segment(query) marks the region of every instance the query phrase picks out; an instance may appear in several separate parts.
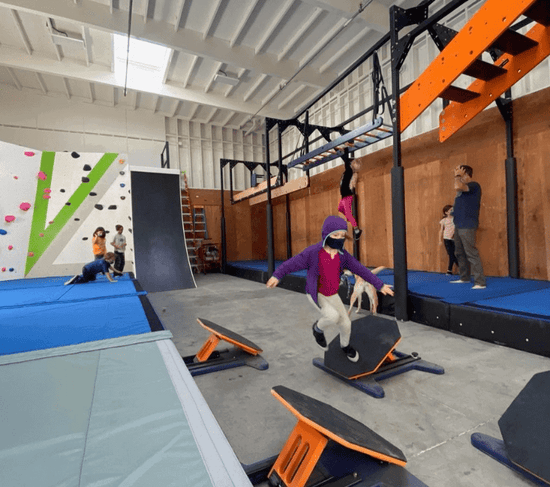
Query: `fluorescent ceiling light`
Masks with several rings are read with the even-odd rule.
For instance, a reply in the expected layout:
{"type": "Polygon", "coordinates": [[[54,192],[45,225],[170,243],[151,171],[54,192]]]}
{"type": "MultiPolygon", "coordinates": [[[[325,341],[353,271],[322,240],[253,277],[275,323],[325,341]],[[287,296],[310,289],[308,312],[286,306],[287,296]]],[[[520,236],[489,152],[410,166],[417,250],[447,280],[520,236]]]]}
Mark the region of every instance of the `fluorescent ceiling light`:
{"type": "MultiPolygon", "coordinates": [[[[169,58],[171,53],[171,49],[164,46],[143,41],[134,38],[130,38],[130,44],[128,66],[128,87],[143,88],[145,82],[150,88],[157,87],[163,83],[164,75],[167,68],[169,58]]],[[[126,35],[113,34],[114,73],[117,81],[124,83],[126,72],[127,51],[128,45],[128,39],[126,35]]]]}

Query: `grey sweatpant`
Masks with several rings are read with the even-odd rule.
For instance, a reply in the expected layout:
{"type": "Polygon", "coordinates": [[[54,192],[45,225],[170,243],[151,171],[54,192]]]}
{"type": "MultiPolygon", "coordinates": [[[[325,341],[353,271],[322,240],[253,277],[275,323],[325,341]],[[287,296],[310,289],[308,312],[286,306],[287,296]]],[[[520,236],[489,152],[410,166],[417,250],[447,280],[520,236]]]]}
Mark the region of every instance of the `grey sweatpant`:
{"type": "Polygon", "coordinates": [[[347,346],[349,343],[351,331],[351,321],[343,303],[339,295],[337,294],[328,297],[318,293],[318,300],[319,306],[317,306],[310,295],[308,293],[307,297],[310,302],[317,310],[321,312],[322,316],[317,323],[317,327],[322,331],[332,326],[336,326],[339,330],[340,340],[340,344],[342,348],[347,346]]]}
{"type": "Polygon", "coordinates": [[[460,280],[469,281],[473,273],[475,285],[486,286],[486,280],[483,271],[482,263],[476,245],[476,229],[466,229],[456,228],[454,234],[455,252],[458,262],[460,274],[460,280]]]}

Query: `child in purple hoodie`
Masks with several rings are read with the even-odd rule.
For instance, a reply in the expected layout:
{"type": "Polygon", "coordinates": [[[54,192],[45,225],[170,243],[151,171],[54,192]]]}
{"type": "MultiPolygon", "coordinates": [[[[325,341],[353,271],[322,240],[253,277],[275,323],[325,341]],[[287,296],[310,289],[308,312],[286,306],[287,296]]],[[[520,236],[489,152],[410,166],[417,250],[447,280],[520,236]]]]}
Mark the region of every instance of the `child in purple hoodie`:
{"type": "Polygon", "coordinates": [[[325,350],[329,349],[324,334],[324,330],[331,326],[337,326],[340,331],[340,346],[350,361],[355,362],[359,361],[359,354],[349,343],[351,331],[351,322],[344,305],[338,294],[340,279],[343,270],[347,269],[363,278],[383,294],[393,295],[393,290],[364,266],[343,248],[347,230],[347,223],[344,219],[334,216],[328,216],[323,223],[322,232],[322,241],[310,246],[278,267],[266,284],[269,289],[275,287],[286,274],[307,269],[306,288],[307,297],[314,306],[321,311],[322,317],[313,324],[313,334],[319,346],[325,350]]]}

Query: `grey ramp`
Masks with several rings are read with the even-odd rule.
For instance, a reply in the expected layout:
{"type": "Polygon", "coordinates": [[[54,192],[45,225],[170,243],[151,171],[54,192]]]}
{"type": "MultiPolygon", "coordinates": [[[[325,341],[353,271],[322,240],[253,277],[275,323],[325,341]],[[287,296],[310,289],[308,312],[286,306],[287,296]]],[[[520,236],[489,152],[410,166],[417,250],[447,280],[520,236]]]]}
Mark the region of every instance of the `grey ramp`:
{"type": "Polygon", "coordinates": [[[182,361],[175,363],[177,352],[170,339],[128,345],[126,340],[117,348],[110,339],[109,347],[28,361],[0,366],[0,386],[3,390],[0,429],[0,469],[3,487],[29,485],[45,487],[76,486],[182,486],[186,487],[251,486],[250,482],[182,361]]]}
{"type": "Polygon", "coordinates": [[[144,172],[132,169],[131,180],[134,248],[136,277],[147,292],[157,292],[196,287],[189,260],[184,236],[181,207],[180,174],[174,171],[152,172],[144,172]]]}

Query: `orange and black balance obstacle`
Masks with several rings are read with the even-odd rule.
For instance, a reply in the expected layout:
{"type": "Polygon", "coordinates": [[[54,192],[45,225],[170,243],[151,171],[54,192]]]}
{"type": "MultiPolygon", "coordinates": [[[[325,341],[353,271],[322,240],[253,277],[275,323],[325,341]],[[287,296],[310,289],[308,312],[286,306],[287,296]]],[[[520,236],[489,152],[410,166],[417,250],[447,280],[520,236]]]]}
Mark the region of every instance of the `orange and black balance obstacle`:
{"type": "Polygon", "coordinates": [[[396,321],[370,315],[359,319],[352,322],[352,330],[349,344],[359,353],[359,360],[355,363],[350,361],[340,347],[339,336],[332,340],[324,356],[324,360],[316,357],[313,361],[314,365],[368,394],[377,398],[384,398],[384,390],[377,382],[411,370],[417,370],[437,374],[444,374],[444,369],[437,365],[424,361],[414,352],[410,355],[399,352],[395,349],[401,340],[401,336],[396,321]]]}
{"type": "Polygon", "coordinates": [[[511,404],[498,421],[503,441],[481,433],[472,433],[471,440],[473,446],[505,465],[521,474],[535,484],[543,486],[550,486],[550,424],[549,420],[550,408],[550,371],[535,374],[511,404]]]}
{"type": "MultiPolygon", "coordinates": [[[[283,386],[277,386],[272,389],[272,394],[293,414],[297,417],[298,422],[275,461],[266,469],[263,477],[256,476],[253,482],[258,483],[268,481],[269,485],[279,487],[313,487],[318,486],[349,487],[353,486],[364,487],[427,487],[405,469],[406,459],[402,451],[363,424],[329,405],[283,386]]],[[[244,466],[251,479],[252,466],[244,466]]]]}
{"type": "Polygon", "coordinates": [[[269,364],[259,355],[263,350],[251,341],[236,333],[224,327],[202,318],[197,318],[198,323],[210,333],[210,335],[196,355],[182,357],[188,368],[192,376],[200,375],[221,370],[247,365],[260,370],[266,370],[269,364]],[[234,346],[231,349],[215,350],[221,340],[234,346]]]}

